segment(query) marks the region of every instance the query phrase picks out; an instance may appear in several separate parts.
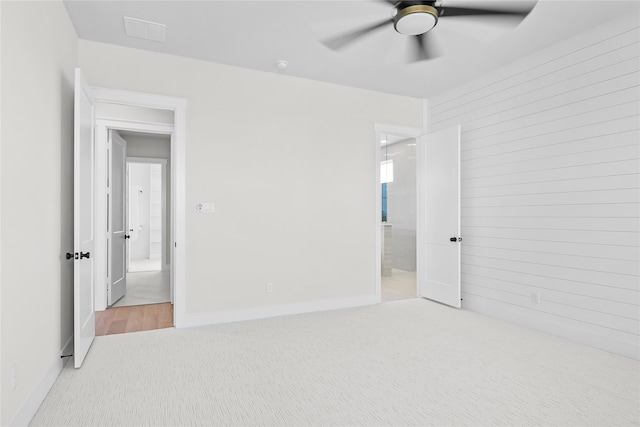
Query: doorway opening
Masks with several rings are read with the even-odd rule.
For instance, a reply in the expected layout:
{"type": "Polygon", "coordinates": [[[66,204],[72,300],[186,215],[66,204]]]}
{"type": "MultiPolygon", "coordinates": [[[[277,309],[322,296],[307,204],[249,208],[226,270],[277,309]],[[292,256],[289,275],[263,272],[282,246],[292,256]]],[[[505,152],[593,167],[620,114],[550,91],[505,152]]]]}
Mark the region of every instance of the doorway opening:
{"type": "Polygon", "coordinates": [[[131,158],[127,158],[127,210],[129,233],[127,256],[127,273],[162,271],[163,226],[162,179],[162,164],[139,162],[131,158]]]}
{"type": "Polygon", "coordinates": [[[378,142],[380,175],[380,208],[379,215],[381,242],[381,270],[381,301],[384,302],[417,297],[416,283],[417,265],[416,251],[417,223],[417,139],[388,133],[382,133],[378,142]]]}
{"type": "MultiPolygon", "coordinates": [[[[117,129],[171,135],[171,171],[170,236],[168,240],[170,249],[170,291],[174,307],[164,314],[176,328],[184,326],[185,310],[185,266],[186,262],[185,181],[186,99],[89,86],[80,68],[75,68],[74,100],[74,256],[74,301],[74,366],[80,369],[96,335],[98,313],[106,312],[109,279],[108,272],[113,256],[109,256],[108,245],[117,235],[123,247],[127,229],[123,226],[125,215],[122,205],[115,210],[118,214],[117,227],[113,226],[113,216],[107,217],[110,212],[107,208],[113,186],[120,195],[124,193],[123,178],[118,182],[110,182],[108,172],[114,168],[113,163],[109,163],[110,156],[117,151],[118,168],[125,169],[125,160],[120,140],[109,154],[106,149],[111,129],[117,129]],[[170,124],[155,119],[160,116],[171,117],[170,124]],[[98,112],[100,106],[106,107],[112,113],[98,112]]],[[[125,271],[125,251],[121,250],[119,258],[121,266],[120,273],[125,271]]],[[[136,306],[134,307],[152,307],[156,305],[136,306]]]]}
{"type": "Polygon", "coordinates": [[[167,207],[171,199],[171,194],[167,185],[167,163],[170,163],[170,136],[128,132],[119,132],[127,142],[128,155],[126,159],[126,194],[125,198],[128,235],[126,242],[126,294],[111,306],[115,307],[154,304],[171,302],[170,272],[171,266],[169,255],[170,249],[167,237],[170,229],[170,218],[167,207]],[[153,155],[156,157],[133,157],[128,154],[142,155],[153,155]]]}
{"type": "MultiPolygon", "coordinates": [[[[172,184],[172,144],[174,127],[172,123],[148,122],[143,121],[102,118],[97,119],[96,152],[105,157],[99,162],[105,165],[105,180],[95,184],[106,189],[104,205],[97,208],[97,221],[106,232],[104,241],[100,244],[104,249],[102,268],[97,270],[96,307],[96,335],[103,335],[163,328],[174,326],[173,288],[174,261],[172,255],[174,204],[175,197],[172,184]],[[117,234],[119,227],[123,229],[122,235],[117,234]],[[116,281],[120,287],[116,293],[116,281]]],[[[172,116],[164,119],[168,122],[173,120],[172,116]]]]}

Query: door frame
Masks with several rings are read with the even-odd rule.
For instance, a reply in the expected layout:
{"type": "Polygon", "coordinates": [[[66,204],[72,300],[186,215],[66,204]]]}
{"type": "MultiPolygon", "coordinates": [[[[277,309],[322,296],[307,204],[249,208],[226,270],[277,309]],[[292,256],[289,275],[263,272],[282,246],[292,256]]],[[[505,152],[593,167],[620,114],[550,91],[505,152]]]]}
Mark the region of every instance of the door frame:
{"type": "MultiPolygon", "coordinates": [[[[158,133],[158,129],[162,128],[162,133],[171,133],[171,181],[170,185],[172,197],[171,204],[171,223],[169,240],[171,244],[170,262],[171,266],[170,279],[174,308],[174,327],[178,328],[183,326],[185,320],[186,242],[185,210],[186,138],[186,115],[187,99],[181,98],[133,92],[97,87],[92,88],[97,102],[172,111],[174,115],[174,125],[121,120],[100,120],[105,121],[117,122],[127,130],[152,133],[158,133]]],[[[97,165],[100,169],[96,184],[101,193],[98,198],[104,206],[100,214],[106,215],[105,187],[106,171],[106,164],[98,162],[97,165]]],[[[102,257],[96,259],[100,259],[104,262],[106,255],[103,251],[102,257]]],[[[102,270],[102,275],[96,277],[102,277],[106,271],[102,270]]],[[[102,223],[106,225],[106,217],[102,223]]],[[[101,249],[106,250],[104,244],[101,249]]]]}
{"type": "MultiPolygon", "coordinates": [[[[422,272],[419,245],[424,224],[421,220],[423,214],[424,192],[424,181],[422,178],[424,175],[424,165],[420,162],[422,150],[426,135],[426,129],[420,128],[399,126],[380,123],[374,123],[374,129],[375,133],[374,144],[375,153],[374,182],[375,196],[374,211],[375,255],[375,286],[376,298],[378,302],[382,302],[381,285],[381,274],[382,262],[381,258],[382,248],[381,221],[381,205],[382,191],[380,183],[380,163],[382,160],[382,154],[380,148],[383,134],[390,134],[403,137],[416,139],[416,152],[417,156],[416,167],[416,209],[416,235],[417,243],[416,247],[417,253],[417,283],[419,283],[422,272]]],[[[418,295],[416,285],[416,296],[418,295]]]]}
{"type": "MultiPolygon", "coordinates": [[[[161,239],[162,243],[161,250],[161,271],[170,271],[170,264],[166,264],[165,262],[167,254],[167,237],[166,229],[167,207],[166,193],[167,187],[166,171],[167,167],[167,159],[162,158],[142,157],[132,157],[126,156],[126,169],[127,173],[126,184],[127,191],[129,191],[129,176],[128,174],[130,163],[141,164],[161,165],[161,222],[162,226],[161,233],[161,239]]],[[[128,270],[130,255],[130,251],[127,255],[127,272],[128,270]]],[[[128,208],[129,198],[129,194],[127,194],[126,202],[128,208]]],[[[128,248],[131,243],[131,239],[128,242],[128,248]]],[[[173,297],[170,293],[171,301],[173,301],[173,297]]]]}
{"type": "MultiPolygon", "coordinates": [[[[105,310],[108,306],[108,288],[110,280],[108,273],[108,264],[107,260],[111,250],[111,246],[108,240],[107,225],[107,205],[106,201],[108,169],[108,150],[107,146],[108,134],[109,130],[120,131],[134,131],[164,135],[172,135],[174,131],[174,125],[168,124],[150,123],[112,119],[96,118],[96,125],[96,229],[97,241],[96,245],[95,292],[95,310],[105,310]]],[[[174,286],[173,278],[170,273],[170,294],[172,302],[174,286]]],[[[169,239],[173,234],[173,220],[171,221],[169,239]]],[[[174,260],[170,259],[170,272],[174,260]]],[[[172,200],[175,199],[172,186],[172,200]]],[[[174,211],[172,202],[171,211],[174,211]]]]}

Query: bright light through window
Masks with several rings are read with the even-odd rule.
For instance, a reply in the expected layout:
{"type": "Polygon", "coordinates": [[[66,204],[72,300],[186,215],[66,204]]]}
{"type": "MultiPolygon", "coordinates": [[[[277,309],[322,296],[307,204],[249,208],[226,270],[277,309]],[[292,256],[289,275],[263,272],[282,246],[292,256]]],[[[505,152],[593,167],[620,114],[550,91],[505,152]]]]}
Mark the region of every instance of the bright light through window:
{"type": "Polygon", "coordinates": [[[381,162],[380,168],[380,174],[381,182],[382,184],[386,183],[393,182],[393,161],[391,158],[390,160],[386,160],[381,162]]]}

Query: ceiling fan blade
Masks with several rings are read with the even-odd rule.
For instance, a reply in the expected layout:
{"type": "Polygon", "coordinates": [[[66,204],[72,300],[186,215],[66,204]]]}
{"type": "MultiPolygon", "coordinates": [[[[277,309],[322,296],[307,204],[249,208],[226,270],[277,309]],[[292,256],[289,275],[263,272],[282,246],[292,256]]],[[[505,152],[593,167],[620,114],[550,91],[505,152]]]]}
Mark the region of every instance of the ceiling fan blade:
{"type": "Polygon", "coordinates": [[[464,16],[494,15],[498,15],[520,17],[526,17],[532,9],[532,7],[524,7],[509,9],[478,8],[460,7],[450,6],[452,7],[443,6],[439,12],[439,18],[447,17],[464,16]]]}
{"type": "Polygon", "coordinates": [[[429,36],[429,33],[425,33],[425,34],[413,36],[412,41],[414,54],[410,63],[418,62],[435,58],[440,56],[439,50],[437,48],[432,37],[429,36]]]}
{"type": "Polygon", "coordinates": [[[344,34],[322,41],[322,43],[332,50],[339,50],[343,48],[349,44],[366,35],[380,28],[387,26],[393,22],[393,19],[390,18],[370,25],[360,29],[344,34]]]}

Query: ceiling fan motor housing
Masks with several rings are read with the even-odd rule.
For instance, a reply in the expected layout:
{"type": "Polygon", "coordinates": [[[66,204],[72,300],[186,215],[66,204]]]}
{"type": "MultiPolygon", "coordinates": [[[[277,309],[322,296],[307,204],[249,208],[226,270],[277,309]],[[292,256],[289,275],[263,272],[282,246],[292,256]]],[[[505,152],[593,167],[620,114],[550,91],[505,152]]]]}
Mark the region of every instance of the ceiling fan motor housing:
{"type": "Polygon", "coordinates": [[[420,35],[425,33],[432,29],[438,23],[438,11],[434,6],[435,2],[400,2],[396,8],[397,11],[393,18],[394,25],[394,29],[399,33],[407,35],[420,35]]]}

